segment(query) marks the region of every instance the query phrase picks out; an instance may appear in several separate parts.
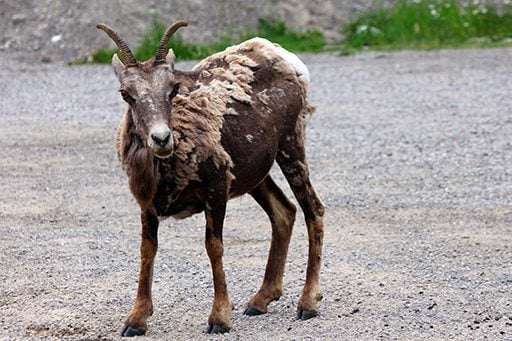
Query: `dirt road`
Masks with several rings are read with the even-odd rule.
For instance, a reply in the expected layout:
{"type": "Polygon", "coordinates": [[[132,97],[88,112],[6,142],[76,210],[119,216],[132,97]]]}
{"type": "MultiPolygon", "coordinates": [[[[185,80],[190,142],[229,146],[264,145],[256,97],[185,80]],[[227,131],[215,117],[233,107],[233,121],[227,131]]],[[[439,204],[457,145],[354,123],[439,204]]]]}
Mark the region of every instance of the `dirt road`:
{"type": "MultiPolygon", "coordinates": [[[[308,156],[314,185],[327,206],[323,277],[324,298],[319,318],[303,322],[295,320],[295,309],[303,283],[307,253],[307,238],[302,218],[296,223],[285,274],[285,294],[263,317],[243,317],[244,305],[261,284],[270,238],[270,227],[266,217],[249,196],[235,200],[229,204],[225,230],[225,270],[234,307],[232,332],[215,339],[484,339],[512,339],[512,49],[424,52],[368,53],[346,57],[327,54],[302,56],[312,73],[311,98],[319,107],[308,127],[308,156]]],[[[113,149],[114,131],[124,109],[110,66],[17,65],[8,55],[0,55],[0,339],[117,339],[134,297],[138,272],[139,216],[113,149]]],[[[155,313],[149,323],[148,339],[204,339],[213,290],[210,269],[204,246],[202,215],[181,222],[167,221],[161,225],[154,289],[155,313]]],[[[292,195],[281,177],[277,177],[288,195],[292,195]]]]}

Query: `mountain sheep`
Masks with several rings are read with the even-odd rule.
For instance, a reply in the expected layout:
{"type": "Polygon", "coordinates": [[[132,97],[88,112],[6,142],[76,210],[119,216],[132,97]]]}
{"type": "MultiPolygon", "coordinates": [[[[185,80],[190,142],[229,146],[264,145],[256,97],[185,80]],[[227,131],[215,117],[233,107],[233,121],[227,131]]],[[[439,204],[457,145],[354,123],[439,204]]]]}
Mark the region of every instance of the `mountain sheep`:
{"type": "Polygon", "coordinates": [[[151,290],[159,221],[166,217],[183,218],[204,211],[206,219],[205,245],[212,269],[214,285],[213,305],[208,320],[208,334],[229,332],[231,307],[222,262],[223,250],[222,232],[227,200],[249,193],[269,216],[272,227],[272,240],[263,282],[259,290],[249,301],[244,315],[266,314],[268,304],[283,295],[282,282],[286,258],[296,211],[295,207],[268,174],[275,159],[278,163],[304,213],[309,239],[309,253],[305,285],[297,309],[297,317],[304,320],[318,315],[318,302],[322,297],[319,280],[323,235],[323,221],[324,207],[310,183],[304,148],[305,119],[315,109],[307,102],[308,70],[297,56],[263,38],[254,38],[208,57],[186,72],[173,69],[175,57],[172,49],[167,51],[168,41],[177,29],[188,24],[182,20],[168,26],[160,42],[154,58],[142,63],[137,61],[125,41],[109,27],[103,24],[96,25],[117,44],[124,63],[115,54],[111,62],[120,84],[120,93],[129,106],[117,130],[116,144],[118,156],[128,176],[129,187],[141,210],[142,238],[140,250],[141,263],[136,300],[122,330],[122,336],[143,335],[147,329],[147,320],[153,311],[151,290]]]}

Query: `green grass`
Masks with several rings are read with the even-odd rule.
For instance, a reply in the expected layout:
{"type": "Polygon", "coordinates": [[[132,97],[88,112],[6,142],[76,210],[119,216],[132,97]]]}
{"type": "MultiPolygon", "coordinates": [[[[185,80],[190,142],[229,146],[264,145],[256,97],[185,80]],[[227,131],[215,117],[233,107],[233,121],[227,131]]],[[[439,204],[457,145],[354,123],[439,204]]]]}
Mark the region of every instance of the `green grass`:
{"type": "MultiPolygon", "coordinates": [[[[221,37],[216,44],[204,45],[199,45],[190,43],[185,41],[178,35],[172,37],[169,46],[173,48],[177,60],[194,60],[201,59],[214,53],[223,50],[227,47],[255,36],[263,37],[281,45],[288,50],[296,52],[304,52],[308,51],[315,52],[320,51],[325,47],[325,43],[322,33],[318,30],[309,30],[302,33],[296,32],[287,28],[284,22],[280,21],[267,20],[261,19],[257,31],[240,34],[239,39],[232,39],[228,36],[221,37]]],[[[140,45],[133,50],[137,60],[144,61],[154,56],[161,37],[165,31],[166,27],[159,19],[154,19],[146,32],[140,45]]],[[[117,49],[101,49],[93,54],[92,59],[93,63],[110,63],[113,53],[117,53],[117,49]]]]}
{"type": "Polygon", "coordinates": [[[314,29],[302,33],[296,32],[287,28],[284,22],[280,21],[260,19],[258,29],[256,34],[250,34],[244,37],[246,39],[256,35],[262,37],[266,38],[271,41],[279,44],[284,48],[293,52],[318,52],[323,50],[325,46],[325,41],[321,31],[314,29]]]}
{"type": "Polygon", "coordinates": [[[496,42],[496,46],[503,45],[503,39],[512,37],[512,7],[505,5],[503,12],[499,13],[494,5],[489,3],[484,5],[474,5],[471,0],[461,6],[459,1],[451,0],[400,0],[392,7],[366,13],[343,27],[341,31],[345,36],[344,50],[356,50],[366,47],[374,49],[429,49],[445,47],[476,46],[488,46],[496,42]]]}

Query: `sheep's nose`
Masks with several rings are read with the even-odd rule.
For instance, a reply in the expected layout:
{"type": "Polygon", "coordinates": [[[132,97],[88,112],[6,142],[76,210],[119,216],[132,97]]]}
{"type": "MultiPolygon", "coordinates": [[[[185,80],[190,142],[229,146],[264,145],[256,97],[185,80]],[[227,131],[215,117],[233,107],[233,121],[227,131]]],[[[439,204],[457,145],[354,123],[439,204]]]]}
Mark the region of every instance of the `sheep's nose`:
{"type": "Polygon", "coordinates": [[[164,147],[169,143],[171,134],[169,130],[164,130],[160,131],[161,130],[154,132],[151,133],[151,137],[155,144],[161,147],[164,147]]]}

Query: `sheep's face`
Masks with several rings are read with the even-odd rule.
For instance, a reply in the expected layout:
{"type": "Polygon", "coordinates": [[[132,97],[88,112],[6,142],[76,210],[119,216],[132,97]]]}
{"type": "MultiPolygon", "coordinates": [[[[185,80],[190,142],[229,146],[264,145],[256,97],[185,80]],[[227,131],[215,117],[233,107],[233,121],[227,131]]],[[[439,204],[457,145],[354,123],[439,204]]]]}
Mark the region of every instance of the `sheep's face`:
{"type": "Polygon", "coordinates": [[[117,55],[113,56],[112,63],[115,72],[120,82],[120,92],[123,98],[130,106],[130,112],[136,129],[147,149],[159,158],[167,158],[173,154],[173,137],[171,129],[171,103],[178,91],[179,85],[173,73],[174,55],[172,49],[168,51],[168,42],[172,35],[181,27],[188,26],[186,21],[177,21],[166,29],[159,44],[154,58],[143,63],[139,63],[126,43],[113,29],[104,24],[96,24],[97,28],[102,30],[115,42],[126,65],[121,62],[117,55]]]}
{"type": "Polygon", "coordinates": [[[128,103],[136,130],[147,148],[156,156],[162,158],[166,158],[172,155],[173,151],[173,136],[171,128],[171,117],[172,101],[178,92],[179,88],[179,84],[174,76],[172,64],[166,63],[154,66],[150,63],[141,65],[137,67],[126,68],[116,56],[115,56],[112,63],[116,74],[120,82],[120,93],[124,100],[128,103]]]}

